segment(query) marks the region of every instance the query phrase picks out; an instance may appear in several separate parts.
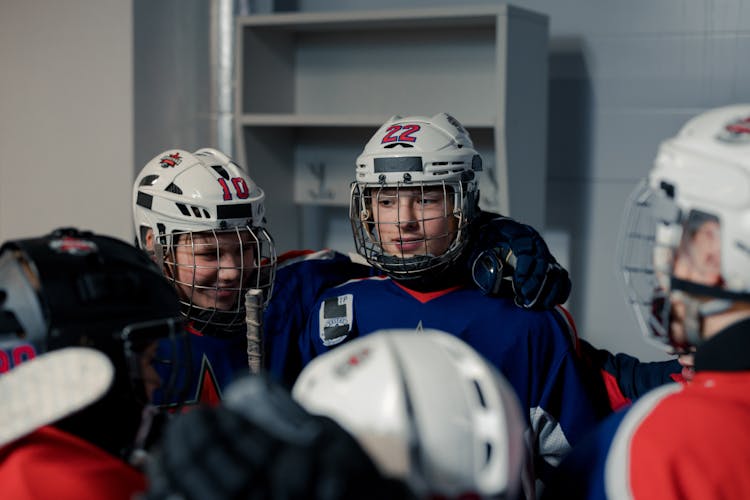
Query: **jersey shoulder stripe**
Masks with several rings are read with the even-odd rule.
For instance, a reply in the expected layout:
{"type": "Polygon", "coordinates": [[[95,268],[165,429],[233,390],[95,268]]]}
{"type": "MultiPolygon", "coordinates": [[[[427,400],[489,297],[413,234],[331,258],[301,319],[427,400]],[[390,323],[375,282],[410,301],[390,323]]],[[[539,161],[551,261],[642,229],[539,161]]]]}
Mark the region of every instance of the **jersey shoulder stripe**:
{"type": "Polygon", "coordinates": [[[608,498],[623,498],[623,493],[627,494],[624,498],[633,498],[629,477],[630,449],[633,438],[639,427],[643,422],[665,398],[672,394],[683,390],[683,386],[676,384],[669,384],[653,390],[641,397],[633,406],[629,408],[615,434],[605,464],[605,487],[608,498]]]}

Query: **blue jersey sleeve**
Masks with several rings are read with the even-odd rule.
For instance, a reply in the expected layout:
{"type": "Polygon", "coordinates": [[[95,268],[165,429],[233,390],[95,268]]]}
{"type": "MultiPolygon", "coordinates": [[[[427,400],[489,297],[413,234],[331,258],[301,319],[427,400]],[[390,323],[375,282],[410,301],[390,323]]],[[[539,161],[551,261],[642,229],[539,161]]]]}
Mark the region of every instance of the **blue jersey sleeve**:
{"type": "Polygon", "coordinates": [[[611,410],[618,410],[630,404],[644,394],[653,389],[662,385],[673,382],[680,382],[684,380],[681,374],[682,368],[677,359],[673,360],[653,362],[643,362],[632,356],[622,353],[615,354],[603,349],[597,349],[583,339],[579,339],[581,354],[592,371],[592,377],[599,377],[598,384],[603,388],[594,390],[606,393],[608,405],[611,410]]]}
{"type": "Polygon", "coordinates": [[[615,354],[607,353],[606,359],[603,364],[604,369],[615,377],[622,392],[626,397],[633,401],[656,387],[681,379],[682,368],[677,360],[650,362],[642,362],[632,356],[622,353],[615,354]]]}

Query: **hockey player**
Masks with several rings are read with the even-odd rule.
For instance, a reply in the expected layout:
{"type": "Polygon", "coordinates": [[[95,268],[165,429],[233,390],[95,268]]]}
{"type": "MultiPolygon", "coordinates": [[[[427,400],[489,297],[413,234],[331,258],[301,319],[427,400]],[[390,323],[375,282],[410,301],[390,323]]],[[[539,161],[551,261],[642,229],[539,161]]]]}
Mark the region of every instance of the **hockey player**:
{"type": "Polygon", "coordinates": [[[750,413],[747,388],[750,384],[750,364],[745,350],[750,347],[750,188],[750,104],[718,108],[703,113],[688,121],[676,136],[662,143],[649,177],[633,192],[622,232],[622,269],[630,291],[628,299],[636,313],[643,332],[671,350],[689,352],[695,349],[695,374],[691,384],[666,386],[648,393],[625,412],[612,416],[564,462],[557,480],[548,491],[549,497],[572,498],[750,498],[750,479],[746,473],[750,458],[750,440],[746,428],[750,413]]]}
{"type": "MultiPolygon", "coordinates": [[[[483,212],[477,222],[483,237],[466,262],[463,272],[468,280],[471,275],[485,286],[488,294],[512,297],[519,306],[525,308],[548,309],[567,300],[570,290],[570,282],[567,271],[557,262],[539,233],[533,228],[505,217],[483,212]],[[508,266],[496,257],[500,251],[504,254],[513,252],[515,268],[508,266]]],[[[382,274],[380,270],[362,264],[362,258],[352,260],[350,256],[329,250],[317,252],[290,252],[281,256],[274,286],[274,295],[265,314],[266,353],[267,367],[276,380],[291,388],[302,367],[297,340],[320,293],[326,289],[349,280],[382,274]]]]}
{"type": "Polygon", "coordinates": [[[217,150],[205,148],[192,153],[181,150],[170,150],[158,155],[147,163],[136,178],[133,189],[133,216],[138,246],[150,254],[177,291],[183,315],[187,318],[195,373],[195,387],[191,390],[190,404],[215,404],[220,400],[223,388],[238,376],[248,372],[245,295],[250,288],[261,290],[265,301],[269,299],[274,278],[276,255],[272,238],[265,228],[264,192],[247,174],[228,157],[217,150]]]}
{"type": "MultiPolygon", "coordinates": [[[[239,374],[248,372],[244,295],[250,287],[262,289],[270,300],[264,315],[265,365],[274,378],[290,389],[302,366],[296,340],[321,290],[353,278],[370,276],[378,270],[353,262],[348,256],[329,250],[317,252],[291,252],[282,257],[274,283],[275,251],[272,238],[265,228],[264,193],[248,174],[223,153],[207,147],[192,153],[181,150],[168,150],[154,157],[139,173],[133,187],[133,216],[138,245],[151,254],[178,291],[184,315],[189,319],[197,383],[193,391],[193,402],[217,403],[225,387],[239,374]]],[[[535,229],[506,218],[488,219],[484,227],[485,241],[476,248],[475,256],[500,245],[515,252],[516,262],[514,273],[506,273],[513,287],[508,292],[526,307],[549,307],[566,300],[570,290],[568,274],[556,261],[535,229]]],[[[497,266],[479,266],[483,282],[491,286],[502,279],[497,266]]],[[[471,266],[467,266],[464,272],[468,277],[471,266]]]]}
{"type": "Polygon", "coordinates": [[[7,241],[0,249],[0,344],[17,354],[15,362],[27,360],[1,376],[3,437],[0,449],[0,480],[3,498],[24,499],[51,498],[62,499],[105,498],[129,500],[134,493],[145,490],[144,475],[132,465],[139,457],[155,413],[148,398],[156,392],[178,394],[185,383],[186,363],[183,323],[175,293],[146,255],[123,241],[66,228],[38,238],[7,241]],[[172,345],[170,357],[156,357],[156,342],[172,345]]]}
{"type": "Polygon", "coordinates": [[[477,181],[482,161],[465,129],[452,117],[444,113],[429,117],[393,117],[376,132],[356,161],[356,181],[352,189],[350,211],[356,249],[382,276],[352,281],[326,291],[315,306],[300,341],[304,362],[346,341],[386,328],[433,328],[447,331],[468,343],[500,370],[517,392],[533,437],[536,471],[543,479],[569,449],[598,419],[585,388],[577,357],[560,318],[555,312],[518,308],[511,299],[490,297],[471,285],[464,268],[478,237],[475,222],[479,214],[477,181]]]}

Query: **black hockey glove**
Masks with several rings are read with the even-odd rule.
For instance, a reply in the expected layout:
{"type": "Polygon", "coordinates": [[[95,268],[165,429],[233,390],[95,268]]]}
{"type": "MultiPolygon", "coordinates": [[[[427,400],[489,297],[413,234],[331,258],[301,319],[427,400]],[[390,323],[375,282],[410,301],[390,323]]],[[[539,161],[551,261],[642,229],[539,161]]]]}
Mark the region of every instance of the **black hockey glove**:
{"type": "Polygon", "coordinates": [[[533,228],[509,218],[498,216],[480,224],[474,249],[469,259],[473,280],[484,293],[498,295],[506,293],[513,294],[517,305],[525,308],[548,309],[565,302],[570,294],[571,284],[568,273],[554,258],[540,234],[533,228]]]}
{"type": "Polygon", "coordinates": [[[308,499],[330,500],[354,498],[372,499],[413,497],[403,484],[382,477],[373,463],[353,438],[330,418],[311,415],[296,403],[286,391],[260,377],[251,377],[237,382],[227,392],[227,399],[217,408],[198,408],[176,418],[166,430],[160,451],[153,458],[148,467],[149,489],[144,498],[150,500],[167,498],[193,500],[257,499],[308,499]],[[239,385],[240,389],[230,400],[230,391],[239,385]]]}

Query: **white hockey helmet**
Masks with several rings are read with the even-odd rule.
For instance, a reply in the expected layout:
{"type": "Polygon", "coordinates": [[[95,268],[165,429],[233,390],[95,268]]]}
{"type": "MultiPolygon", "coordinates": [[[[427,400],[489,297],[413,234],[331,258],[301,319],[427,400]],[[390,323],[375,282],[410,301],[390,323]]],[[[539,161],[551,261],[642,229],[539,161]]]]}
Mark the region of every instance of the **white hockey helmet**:
{"type": "MultiPolygon", "coordinates": [[[[355,181],[352,185],[350,204],[350,215],[356,250],[372,265],[393,277],[403,279],[417,278],[427,271],[444,267],[460,255],[466,243],[469,224],[478,213],[478,175],[482,168],[482,162],[467,131],[456,119],[444,112],[431,117],[415,116],[394,116],[381,126],[369,141],[356,161],[355,181]],[[399,189],[422,189],[436,186],[443,190],[445,200],[451,200],[451,204],[444,202],[442,218],[453,217],[456,223],[452,234],[440,236],[450,238],[450,244],[443,253],[435,256],[430,250],[430,236],[425,235],[421,243],[424,249],[416,255],[398,255],[386,250],[373,221],[373,214],[382,196],[390,197],[392,202],[397,202],[399,189]],[[387,195],[383,194],[384,189],[389,190],[387,195]]],[[[400,226],[404,221],[390,223],[400,226]]]]}
{"type": "Polygon", "coordinates": [[[736,301],[750,302],[750,103],[714,109],[703,113],[688,121],[676,136],[662,143],[650,174],[632,194],[622,227],[620,265],[630,303],[646,336],[671,350],[683,352],[701,343],[701,322],[708,316],[725,311],[736,301]],[[670,326],[673,315],[671,299],[677,298],[686,305],[687,313],[683,320],[681,338],[675,338],[670,326]],[[675,276],[676,267],[689,262],[694,271],[700,268],[695,262],[701,257],[710,267],[703,267],[704,277],[684,277],[684,267],[680,268],[680,276],[675,276]]]}
{"type": "Polygon", "coordinates": [[[520,493],[523,474],[529,473],[524,421],[515,392],[501,375],[467,344],[452,335],[436,330],[382,330],[345,344],[316,358],[303,370],[293,388],[293,397],[310,412],[330,416],[356,438],[385,475],[405,480],[415,493],[423,497],[431,495],[457,498],[463,495],[477,495],[484,498],[503,496],[514,499],[520,493]]]}
{"type": "Polygon", "coordinates": [[[183,305],[184,314],[193,321],[192,328],[215,335],[236,333],[245,328],[244,295],[249,288],[262,289],[266,303],[270,296],[275,272],[276,256],[273,240],[265,228],[264,191],[231,158],[216,149],[204,148],[192,153],[177,149],[164,151],[147,163],[136,178],[133,189],[133,216],[138,246],[152,254],[167,278],[173,282],[183,305]],[[236,271],[233,278],[223,281],[215,276],[228,270],[236,271]],[[203,273],[209,274],[213,268],[214,279],[203,283],[195,277],[203,273]],[[213,254],[212,262],[202,258],[206,253],[213,254]],[[187,258],[177,258],[181,254],[188,254],[187,258]]]}

